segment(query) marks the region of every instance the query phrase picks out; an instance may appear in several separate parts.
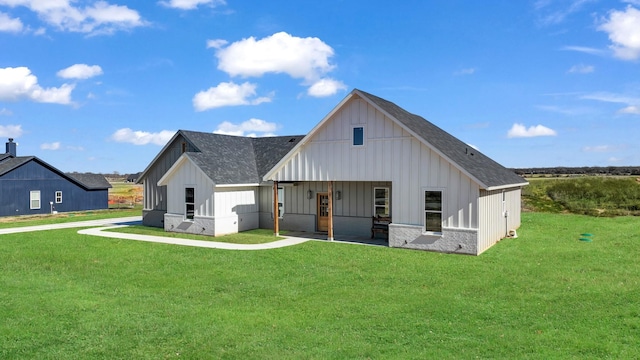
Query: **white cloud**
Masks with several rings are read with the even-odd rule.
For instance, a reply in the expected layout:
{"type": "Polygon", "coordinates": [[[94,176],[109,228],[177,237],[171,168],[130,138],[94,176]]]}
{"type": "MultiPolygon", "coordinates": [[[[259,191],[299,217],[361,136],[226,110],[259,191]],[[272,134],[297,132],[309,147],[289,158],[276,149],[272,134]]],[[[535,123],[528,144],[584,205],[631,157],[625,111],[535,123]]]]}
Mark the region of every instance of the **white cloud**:
{"type": "Polygon", "coordinates": [[[640,115],[640,107],[631,105],[632,106],[629,106],[619,110],[618,113],[627,114],[631,114],[640,115]]]}
{"type": "Polygon", "coordinates": [[[13,115],[13,112],[10,110],[5,108],[1,108],[0,111],[0,116],[9,116],[13,115]]]}
{"type": "Polygon", "coordinates": [[[61,70],[57,72],[57,76],[67,79],[86,79],[103,74],[103,71],[101,67],[97,65],[90,66],[85,64],[75,64],[67,68],[61,70]]]}
{"type": "Polygon", "coordinates": [[[219,49],[228,44],[228,41],[223,39],[210,39],[212,40],[207,40],[207,48],[212,48],[219,49]]]}
{"type": "Polygon", "coordinates": [[[471,75],[475,73],[477,69],[473,68],[465,68],[454,72],[454,75],[458,76],[465,75],[471,75]]]}
{"type": "Polygon", "coordinates": [[[59,150],[61,145],[60,142],[55,142],[51,143],[44,143],[40,145],[40,149],[45,150],[59,150]]]}
{"type": "Polygon", "coordinates": [[[23,130],[21,126],[22,125],[0,125],[0,137],[8,137],[15,138],[19,137],[23,134],[23,130]]]}
{"type": "Polygon", "coordinates": [[[330,96],[336,94],[340,90],[346,90],[346,85],[340,81],[329,78],[319,80],[309,87],[307,92],[309,96],[318,97],[325,97],[330,96]]]}
{"type": "Polygon", "coordinates": [[[612,103],[617,103],[627,105],[618,111],[618,113],[627,114],[640,114],[640,98],[612,93],[602,92],[597,93],[588,94],[581,96],[582,99],[593,100],[612,103]]]}
{"type": "Polygon", "coordinates": [[[599,145],[597,146],[587,146],[583,147],[582,151],[587,152],[607,152],[614,151],[615,147],[608,145],[599,145]]]}
{"type": "Polygon", "coordinates": [[[257,85],[247,82],[239,85],[232,82],[223,82],[216,86],[200,92],[195,95],[193,99],[193,104],[196,111],[203,111],[215,108],[227,106],[250,105],[256,105],[265,102],[271,102],[271,97],[256,97],[256,89],[257,85]]]}
{"type": "Polygon", "coordinates": [[[166,1],[162,0],[164,1],[159,1],[159,5],[160,4],[167,7],[179,9],[184,10],[192,10],[196,8],[201,5],[207,5],[213,7],[220,5],[224,5],[227,3],[223,0],[170,0],[166,1]]]}
{"type": "Polygon", "coordinates": [[[22,31],[24,27],[22,21],[18,18],[11,18],[7,13],[0,12],[0,32],[12,32],[16,33],[22,31]]]}
{"type": "Polygon", "coordinates": [[[214,133],[219,134],[242,136],[257,137],[257,133],[262,133],[258,136],[273,136],[277,128],[277,125],[260,119],[252,118],[252,119],[245,121],[240,124],[235,124],[226,121],[220,124],[214,133]]]}
{"type": "Polygon", "coordinates": [[[92,5],[82,8],[74,5],[76,0],[0,0],[0,5],[5,5],[11,7],[23,6],[36,13],[41,20],[50,25],[62,31],[78,32],[92,34],[109,34],[119,30],[128,30],[137,27],[146,25],[146,23],[141,17],[138,12],[125,6],[110,4],[103,0],[95,1],[92,5]]]}
{"type": "Polygon", "coordinates": [[[518,123],[514,123],[511,129],[508,131],[507,136],[509,138],[534,137],[547,136],[555,136],[558,134],[553,130],[542,125],[531,126],[527,128],[522,124],[518,123]]]}
{"type": "Polygon", "coordinates": [[[560,49],[560,50],[567,51],[573,51],[585,53],[595,55],[604,55],[605,51],[595,48],[580,46],[565,46],[561,48],[560,49]]]}
{"type": "Polygon", "coordinates": [[[578,64],[571,67],[568,71],[570,73],[575,73],[584,74],[591,73],[595,71],[595,67],[591,65],[578,64]]]}
{"type": "Polygon", "coordinates": [[[128,143],[136,145],[145,145],[150,143],[163,146],[175,135],[175,131],[163,130],[157,133],[153,133],[142,131],[134,131],[129,128],[123,128],[118,130],[111,135],[110,139],[117,142],[128,143]]]}
{"type": "Polygon", "coordinates": [[[629,4],[624,11],[613,10],[609,12],[609,16],[598,28],[598,30],[606,32],[612,44],[609,47],[614,51],[614,56],[624,60],[637,60],[640,56],[640,11],[629,4]]]}
{"type": "Polygon", "coordinates": [[[10,67],[6,68],[0,68],[0,101],[17,101],[25,99],[45,103],[71,104],[71,93],[75,86],[74,85],[64,84],[58,88],[42,88],[38,83],[37,77],[26,67],[19,67],[13,68],[10,67]]]}
{"type": "Polygon", "coordinates": [[[608,162],[613,163],[618,163],[622,161],[624,159],[614,157],[610,157],[608,160],[608,162]]]}
{"type": "Polygon", "coordinates": [[[535,10],[545,13],[540,16],[539,20],[542,25],[550,25],[562,23],[570,15],[581,10],[582,7],[586,4],[594,0],[572,0],[568,2],[554,2],[546,0],[539,0],[534,3],[535,10]],[[560,6],[553,6],[557,4],[560,6]]]}
{"type": "Polygon", "coordinates": [[[261,39],[251,37],[229,44],[224,40],[210,40],[206,43],[208,48],[215,48],[218,61],[218,69],[225,72],[233,77],[237,76],[245,78],[252,77],[260,77],[267,73],[286,74],[295,79],[302,79],[305,86],[316,87],[307,91],[311,95],[327,96],[327,92],[335,92],[345,86],[336,80],[326,78],[326,74],[334,70],[336,65],[331,64],[330,60],[334,55],[334,50],[317,37],[308,37],[304,38],[293,36],[285,32],[280,32],[261,39]]]}
{"type": "Polygon", "coordinates": [[[224,48],[219,49],[216,54],[219,60],[218,68],[232,76],[251,77],[259,77],[267,73],[284,73],[294,78],[300,78],[315,82],[324,74],[332,70],[335,66],[330,64],[329,60],[334,54],[333,49],[319,39],[314,37],[303,38],[292,36],[284,32],[280,32],[259,40],[252,37],[235,42],[224,48]]]}

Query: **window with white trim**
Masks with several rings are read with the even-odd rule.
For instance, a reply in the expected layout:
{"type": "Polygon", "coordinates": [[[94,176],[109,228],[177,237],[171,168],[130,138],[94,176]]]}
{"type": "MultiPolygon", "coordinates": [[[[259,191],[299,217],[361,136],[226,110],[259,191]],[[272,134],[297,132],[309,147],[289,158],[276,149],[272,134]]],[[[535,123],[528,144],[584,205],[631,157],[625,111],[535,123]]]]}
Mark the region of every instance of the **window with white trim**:
{"type": "Polygon", "coordinates": [[[34,191],[30,191],[30,209],[40,209],[41,207],[41,201],[40,192],[41,191],[38,190],[34,191]]]}
{"type": "Polygon", "coordinates": [[[424,190],[424,232],[442,233],[443,195],[442,191],[428,190],[424,190]]]}
{"type": "Polygon", "coordinates": [[[60,204],[58,203],[62,203],[62,191],[56,191],[55,194],[55,203],[60,204]]]}
{"type": "Polygon", "coordinates": [[[374,187],[374,216],[382,216],[387,217],[390,215],[389,198],[389,187],[374,187]]]}
{"type": "Polygon", "coordinates": [[[363,126],[359,126],[357,127],[353,127],[352,145],[355,146],[363,146],[364,144],[364,128],[363,126]]]}
{"type": "Polygon", "coordinates": [[[193,220],[194,219],[195,211],[195,189],[192,187],[188,187],[186,188],[185,189],[185,219],[189,220],[193,220]]]}

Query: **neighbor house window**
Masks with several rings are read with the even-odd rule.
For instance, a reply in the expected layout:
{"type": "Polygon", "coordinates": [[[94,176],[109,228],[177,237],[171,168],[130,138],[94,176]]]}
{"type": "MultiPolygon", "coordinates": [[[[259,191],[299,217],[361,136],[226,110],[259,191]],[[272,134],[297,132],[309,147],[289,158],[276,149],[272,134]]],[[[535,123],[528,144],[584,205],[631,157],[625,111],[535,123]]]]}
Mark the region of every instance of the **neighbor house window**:
{"type": "MultiPolygon", "coordinates": [[[[278,217],[282,219],[285,211],[284,209],[284,205],[285,195],[284,188],[280,187],[278,187],[278,217]]],[[[273,210],[273,205],[272,208],[273,210]]]]}
{"type": "Polygon", "coordinates": [[[354,127],[353,130],[353,146],[360,146],[364,145],[364,127],[360,126],[361,127],[354,127]]]}
{"type": "Polygon", "coordinates": [[[195,207],[195,193],[194,188],[190,187],[189,188],[185,188],[185,218],[188,220],[192,220],[194,219],[195,207]]]}
{"type": "Polygon", "coordinates": [[[41,207],[40,191],[30,191],[30,209],[40,209],[41,207]]]}
{"type": "Polygon", "coordinates": [[[442,233],[442,191],[432,191],[428,190],[424,192],[424,199],[425,203],[424,207],[425,217],[425,232],[431,232],[442,233]]]}
{"type": "Polygon", "coordinates": [[[55,203],[60,204],[58,203],[62,203],[62,191],[56,191],[55,194],[55,203]]]}
{"type": "Polygon", "coordinates": [[[389,206],[389,187],[374,187],[374,216],[382,216],[387,217],[390,215],[389,206]]]}

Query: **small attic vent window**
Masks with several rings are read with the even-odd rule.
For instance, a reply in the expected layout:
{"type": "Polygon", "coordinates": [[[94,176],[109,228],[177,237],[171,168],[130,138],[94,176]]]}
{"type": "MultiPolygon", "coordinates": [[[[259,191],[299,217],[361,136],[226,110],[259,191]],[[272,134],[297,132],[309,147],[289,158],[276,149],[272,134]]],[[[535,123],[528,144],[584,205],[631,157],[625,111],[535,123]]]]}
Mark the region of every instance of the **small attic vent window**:
{"type": "Polygon", "coordinates": [[[295,138],[291,138],[288,142],[294,142],[297,140],[295,138]]]}

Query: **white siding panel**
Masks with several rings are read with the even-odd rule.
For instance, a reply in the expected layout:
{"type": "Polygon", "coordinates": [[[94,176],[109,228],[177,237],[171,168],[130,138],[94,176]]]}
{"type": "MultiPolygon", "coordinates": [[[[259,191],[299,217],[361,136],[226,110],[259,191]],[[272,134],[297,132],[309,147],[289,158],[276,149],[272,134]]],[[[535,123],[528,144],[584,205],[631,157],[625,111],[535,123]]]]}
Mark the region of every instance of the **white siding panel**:
{"type": "MultiPolygon", "coordinates": [[[[442,188],[445,192],[445,203],[444,225],[451,228],[478,229],[478,185],[421,142],[413,137],[390,119],[363,100],[353,98],[329,118],[309,142],[300,147],[296,156],[279,168],[274,177],[277,181],[309,181],[326,186],[325,180],[340,182],[343,195],[340,206],[336,206],[336,212],[340,209],[345,216],[360,216],[371,212],[370,206],[362,203],[368,197],[357,189],[360,182],[392,182],[391,192],[394,223],[414,225],[422,225],[424,205],[422,188],[442,188]],[[365,129],[365,143],[363,147],[354,147],[351,143],[353,125],[363,125],[365,129]],[[289,171],[292,165],[297,171],[289,171]]],[[[314,194],[313,205],[307,199],[303,192],[305,211],[315,212],[315,185],[311,185],[314,194]]]]}
{"type": "Polygon", "coordinates": [[[213,217],[214,191],[213,184],[209,178],[190,162],[186,161],[171,178],[167,186],[167,212],[173,214],[184,214],[185,194],[184,188],[189,187],[195,187],[195,215],[205,217],[213,217]]]}

